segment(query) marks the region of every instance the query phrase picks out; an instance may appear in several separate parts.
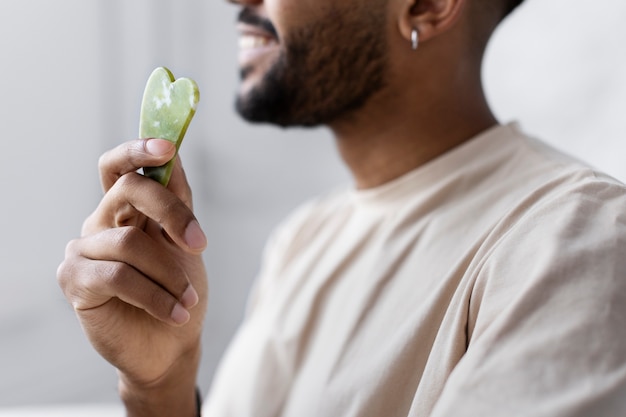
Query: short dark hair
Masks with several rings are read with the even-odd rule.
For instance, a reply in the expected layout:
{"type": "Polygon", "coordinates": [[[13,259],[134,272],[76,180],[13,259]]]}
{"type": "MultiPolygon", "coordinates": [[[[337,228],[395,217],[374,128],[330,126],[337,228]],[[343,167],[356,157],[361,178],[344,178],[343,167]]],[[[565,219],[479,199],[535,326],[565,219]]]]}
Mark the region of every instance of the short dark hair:
{"type": "Polygon", "coordinates": [[[524,1],[522,0],[505,0],[505,16],[509,14],[524,1]]]}

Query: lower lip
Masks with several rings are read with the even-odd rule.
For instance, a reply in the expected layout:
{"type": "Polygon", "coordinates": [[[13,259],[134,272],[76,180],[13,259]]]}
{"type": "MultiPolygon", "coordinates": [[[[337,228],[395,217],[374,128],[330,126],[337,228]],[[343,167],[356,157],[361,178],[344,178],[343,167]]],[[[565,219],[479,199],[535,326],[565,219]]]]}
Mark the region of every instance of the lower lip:
{"type": "Polygon", "coordinates": [[[276,42],[269,42],[269,43],[253,47],[243,48],[239,48],[238,59],[240,67],[250,66],[256,61],[274,52],[279,48],[276,42]]]}

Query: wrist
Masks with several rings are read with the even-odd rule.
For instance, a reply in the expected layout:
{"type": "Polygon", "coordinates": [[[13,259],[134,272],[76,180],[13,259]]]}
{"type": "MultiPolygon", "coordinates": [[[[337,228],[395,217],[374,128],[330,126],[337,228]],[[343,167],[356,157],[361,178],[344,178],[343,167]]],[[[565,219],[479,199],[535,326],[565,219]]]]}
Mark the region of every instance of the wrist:
{"type": "Polygon", "coordinates": [[[166,416],[195,417],[200,415],[198,408],[197,371],[199,365],[200,355],[198,347],[197,351],[191,352],[183,356],[171,366],[168,372],[156,381],[144,382],[130,380],[127,376],[120,372],[119,383],[119,393],[127,411],[127,417],[155,417],[166,416]]]}

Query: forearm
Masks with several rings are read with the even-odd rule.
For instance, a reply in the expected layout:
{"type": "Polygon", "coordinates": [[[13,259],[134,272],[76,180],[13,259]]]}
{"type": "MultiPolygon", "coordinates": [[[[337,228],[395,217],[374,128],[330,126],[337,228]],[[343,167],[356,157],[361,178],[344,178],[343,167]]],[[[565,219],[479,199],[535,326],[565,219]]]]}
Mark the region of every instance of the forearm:
{"type": "Polygon", "coordinates": [[[125,405],[128,417],[197,417],[199,414],[196,391],[197,370],[200,362],[200,348],[182,358],[178,362],[165,377],[154,383],[144,384],[128,380],[124,375],[120,373],[119,388],[120,396],[125,405]]]}

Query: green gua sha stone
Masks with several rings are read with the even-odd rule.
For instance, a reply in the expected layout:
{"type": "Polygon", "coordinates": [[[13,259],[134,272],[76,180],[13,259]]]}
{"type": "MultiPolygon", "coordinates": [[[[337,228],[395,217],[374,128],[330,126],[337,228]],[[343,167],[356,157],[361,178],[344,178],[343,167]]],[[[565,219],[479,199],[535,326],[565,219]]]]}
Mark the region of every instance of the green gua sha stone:
{"type": "MultiPolygon", "coordinates": [[[[199,91],[196,83],[188,78],[175,79],[172,73],[166,67],[159,67],[154,70],[147,81],[142,102],[140,117],[139,138],[155,138],[166,139],[176,144],[176,152],[178,150],[188,126],[195,112],[199,97],[199,91]]],[[[167,186],[171,175],[175,159],[175,157],[163,166],[157,167],[143,167],[144,175],[145,175],[167,186]]]]}

